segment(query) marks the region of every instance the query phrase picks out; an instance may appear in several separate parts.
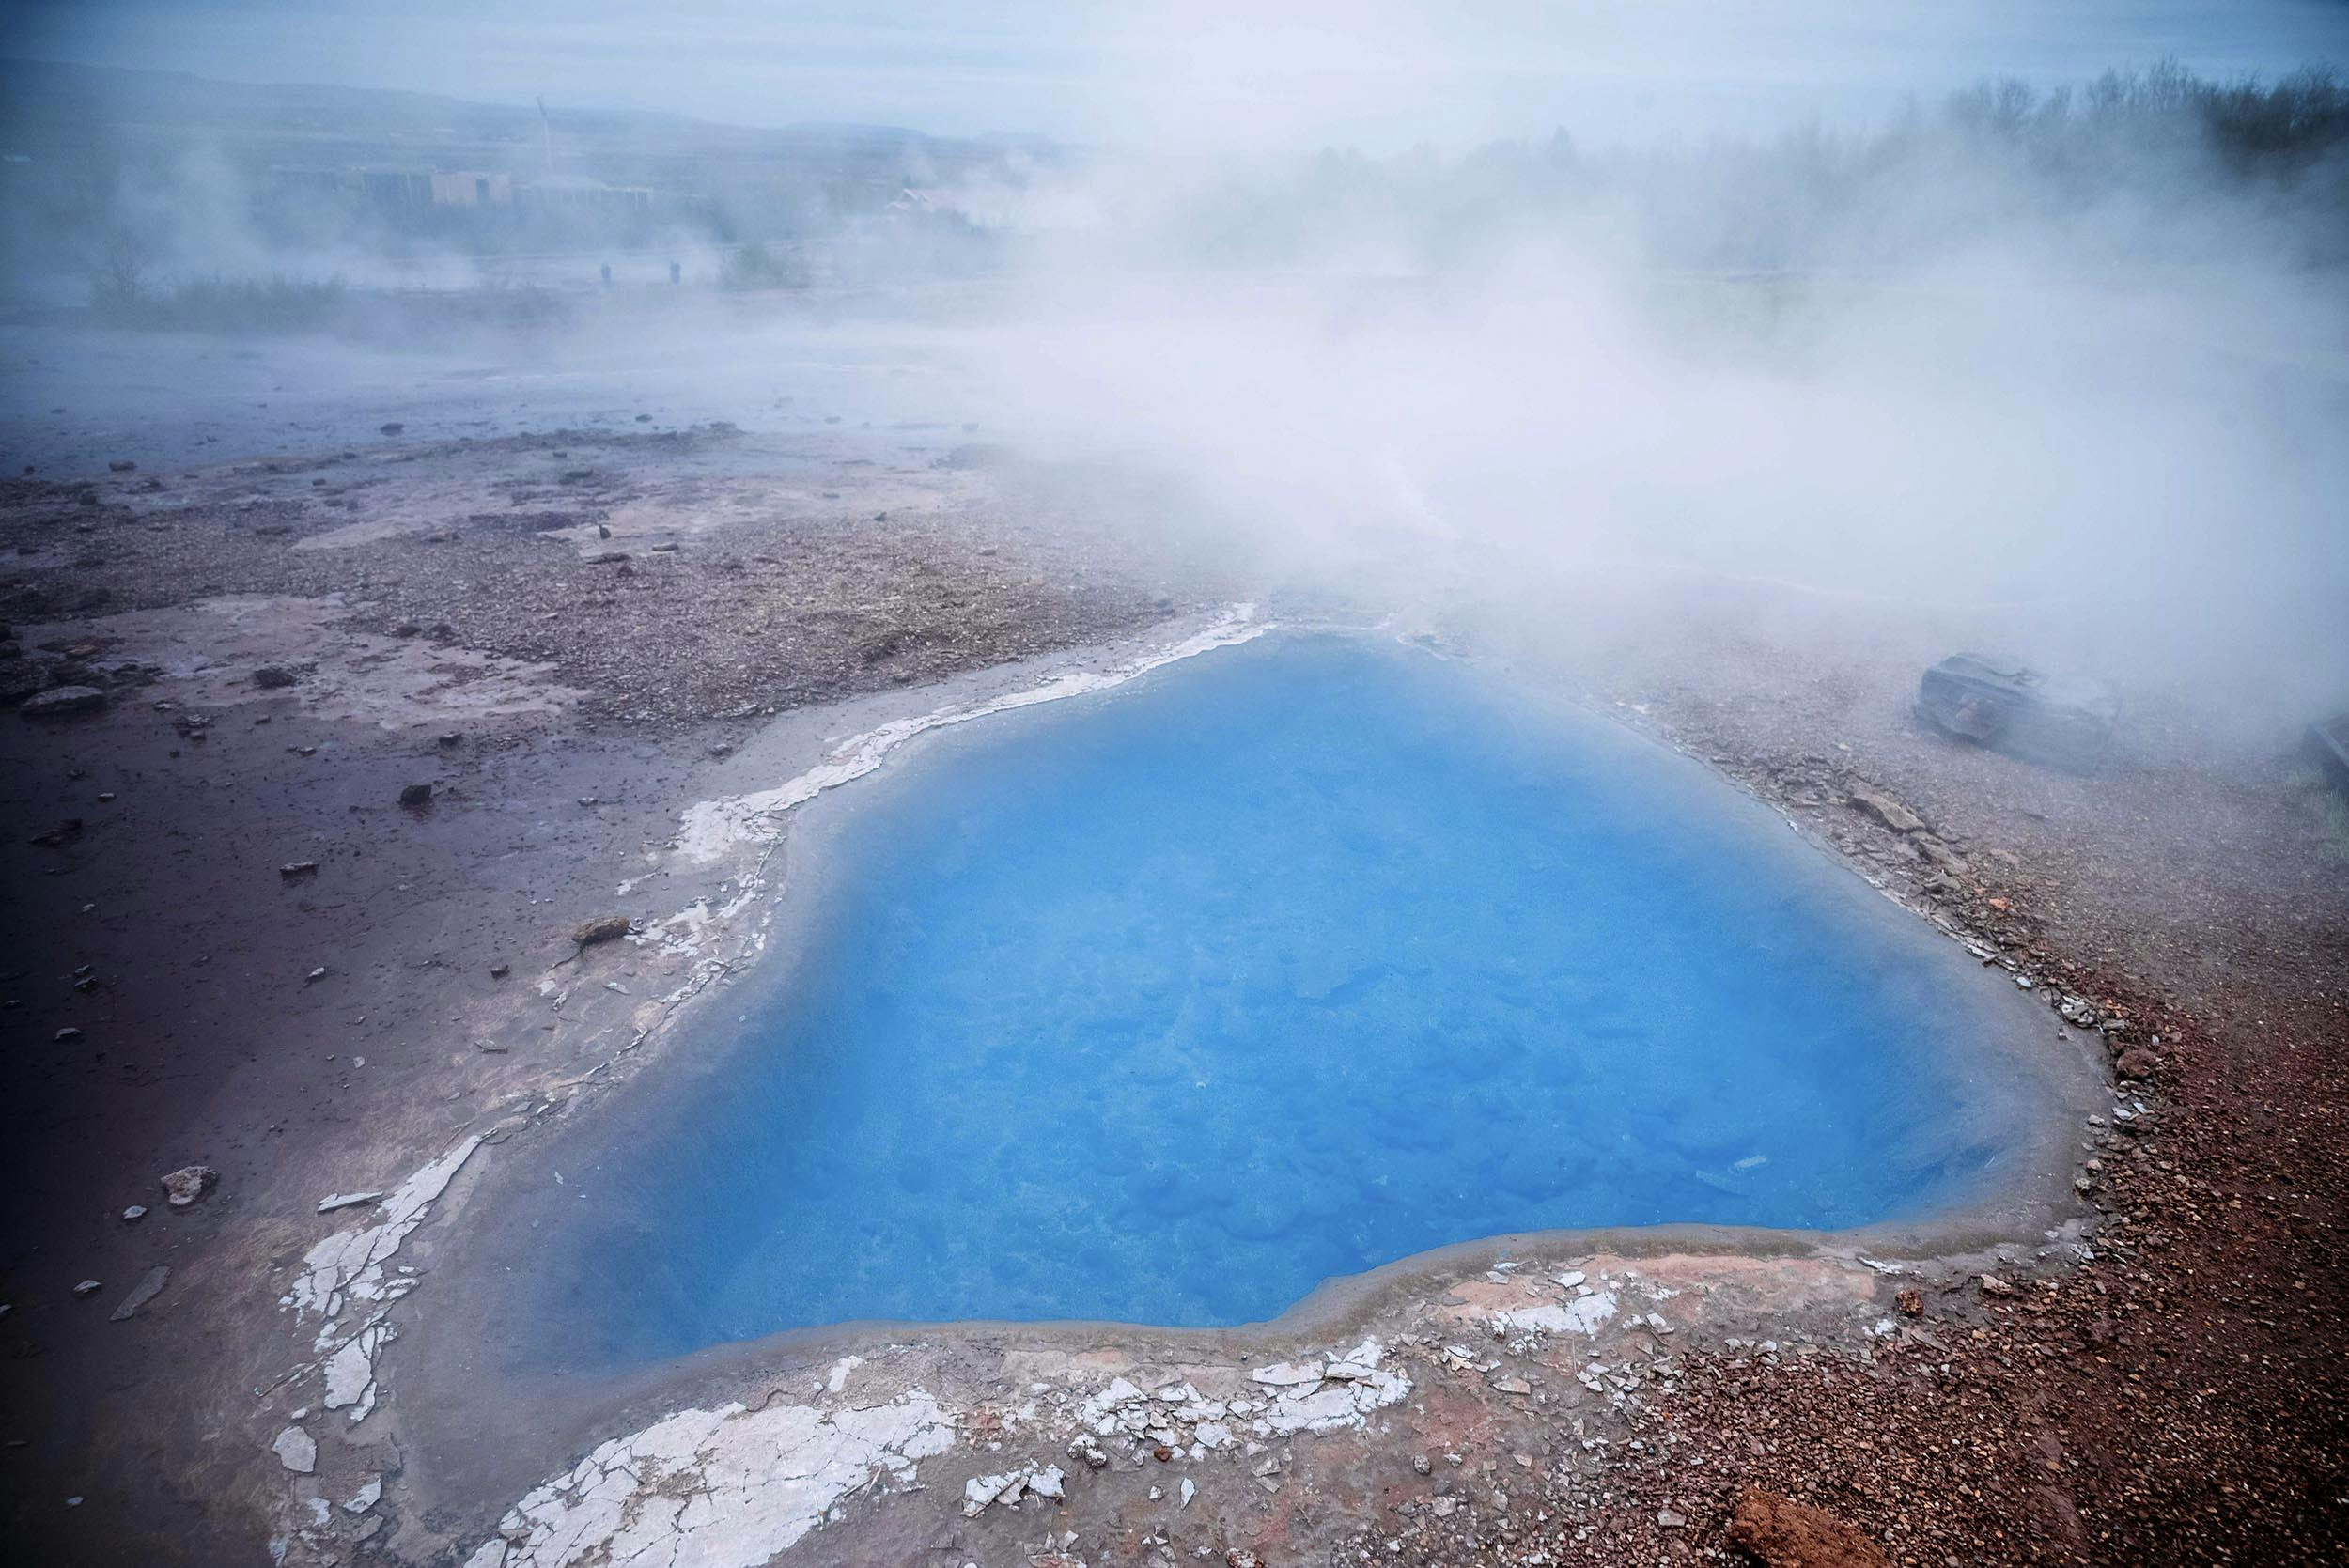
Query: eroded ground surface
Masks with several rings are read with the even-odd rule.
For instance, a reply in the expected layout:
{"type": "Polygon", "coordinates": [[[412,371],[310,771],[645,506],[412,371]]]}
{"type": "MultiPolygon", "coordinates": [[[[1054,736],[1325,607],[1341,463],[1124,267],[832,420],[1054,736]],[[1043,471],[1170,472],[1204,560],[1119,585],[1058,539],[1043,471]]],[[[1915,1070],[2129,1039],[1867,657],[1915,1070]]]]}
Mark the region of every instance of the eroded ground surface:
{"type": "Polygon", "coordinates": [[[1853,606],[1788,622],[1675,589],[1637,620],[1560,585],[1537,620],[1414,604],[1413,624],[1529,670],[1709,758],[2046,1001],[2049,1049],[2092,1035],[2118,1079],[2080,1136],[2077,1217],[2051,1234],[1929,1260],[1802,1244],[1760,1259],[1667,1237],[1466,1257],[1351,1296],[1306,1328],[1180,1340],[1139,1330],[953,1330],[721,1355],[672,1379],[488,1410],[464,1399],[465,1305],[434,1274],[458,1255],[467,1215],[600,1096],[625,1094],[755,949],[782,884],[775,815],[719,808],[839,762],[842,740],[1069,679],[1110,680],[1186,640],[1230,633],[1235,598],[1282,615],[1294,585],[1176,556],[938,436],[894,455],[704,427],[341,448],[250,466],[10,486],[0,498],[10,699],[78,686],[104,694],[91,711],[5,721],[8,1148],[0,1528],[39,1560],[555,1563],[1698,1561],[2321,1561],[2343,1546],[2340,1082],[2349,902],[2324,814],[2273,745],[2205,744],[2192,703],[2133,691],[2131,739],[2103,776],[2078,780],[1939,740],[1906,716],[1916,668],[1978,629],[1853,606]],[[172,1208],[158,1179],[192,1164],[220,1178],[194,1204],[172,1208]],[[630,934],[579,947],[581,923],[616,914],[630,934]]]}

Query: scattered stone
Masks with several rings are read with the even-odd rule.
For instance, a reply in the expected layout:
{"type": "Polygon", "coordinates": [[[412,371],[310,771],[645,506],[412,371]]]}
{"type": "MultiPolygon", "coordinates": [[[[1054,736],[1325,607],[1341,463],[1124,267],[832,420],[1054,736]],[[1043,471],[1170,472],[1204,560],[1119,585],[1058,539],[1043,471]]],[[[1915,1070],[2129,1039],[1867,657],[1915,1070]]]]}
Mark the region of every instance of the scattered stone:
{"type": "Polygon", "coordinates": [[[297,1474],[310,1474],[316,1469],[317,1449],[315,1438],[299,1425],[289,1425],[280,1433],[272,1445],[272,1450],[286,1469],[297,1474]]]}
{"type": "Polygon", "coordinates": [[[1414,1473],[1424,1478],[1432,1473],[1432,1463],[1425,1454],[1416,1454],[1412,1457],[1411,1464],[1414,1473]]]}
{"type": "Polygon", "coordinates": [[[461,743],[462,737],[460,732],[443,732],[437,738],[438,745],[444,749],[457,747],[461,743]]]}
{"type": "Polygon", "coordinates": [[[19,711],[27,718],[48,718],[90,711],[105,706],[107,693],[96,688],[80,685],[64,685],[51,688],[24,698],[19,711]]]}
{"type": "Polygon", "coordinates": [[[281,878],[293,879],[308,874],[314,873],[319,868],[316,861],[300,861],[284,863],[280,868],[281,878]]]}
{"type": "Polygon", "coordinates": [[[1848,802],[1852,807],[1872,817],[1895,833],[1909,834],[1922,831],[1926,826],[1923,820],[1889,795],[1863,784],[1855,784],[1849,790],[1848,802]]]}
{"type": "Polygon", "coordinates": [[[218,1174],[212,1168],[193,1164],[169,1173],[160,1180],[170,1207],[184,1208],[198,1201],[218,1183],[218,1174]]]}
{"type": "Polygon", "coordinates": [[[1911,837],[1910,841],[1920,854],[1942,871],[1953,876],[1964,874],[1970,869],[1968,862],[1948,844],[1937,836],[1927,832],[1919,832],[1911,837]]]}
{"type": "Polygon", "coordinates": [[[109,471],[116,473],[127,473],[135,472],[137,466],[135,461],[124,459],[115,459],[109,461],[109,471]]]}
{"type": "Polygon", "coordinates": [[[321,1199],[317,1204],[316,1213],[322,1214],[378,1202],[385,1195],[381,1190],[334,1193],[321,1199]]]}
{"type": "Polygon", "coordinates": [[[166,1265],[157,1265],[148,1269],[139,1281],[110,1314],[110,1322],[126,1322],[159,1295],[167,1283],[172,1270],[166,1265]]]}
{"type": "Polygon", "coordinates": [[[1685,1515],[1670,1508],[1659,1509],[1657,1519],[1659,1529],[1681,1529],[1687,1527],[1688,1521],[1685,1515]]]}
{"type": "Polygon", "coordinates": [[[123,1209],[120,1218],[124,1222],[133,1223],[144,1218],[148,1211],[145,1205],[133,1204],[123,1209]]]}
{"type": "Polygon", "coordinates": [[[101,1281],[95,1279],[86,1279],[73,1286],[73,1294],[78,1297],[86,1297],[93,1295],[102,1288],[101,1281]]]}
{"type": "Polygon", "coordinates": [[[81,1039],[84,1032],[80,1028],[72,1026],[66,1026],[56,1031],[53,1038],[55,1043],[66,1043],[81,1039]]]}
{"type": "Polygon", "coordinates": [[[283,665],[272,663],[259,666],[253,673],[253,683],[257,687],[267,690],[278,690],[295,685],[299,677],[295,672],[283,665]]]}
{"type": "Polygon", "coordinates": [[[614,913],[595,917],[577,927],[572,934],[572,940],[582,948],[624,938],[630,933],[630,920],[626,915],[614,913]]]}
{"type": "Polygon", "coordinates": [[[433,785],[428,783],[412,783],[402,787],[398,796],[398,803],[404,807],[413,808],[428,805],[434,797],[433,785]]]}
{"type": "Polygon", "coordinates": [[[380,433],[387,437],[397,436],[404,431],[404,422],[387,422],[380,426],[380,433]]]}
{"type": "Polygon", "coordinates": [[[510,963],[501,962],[490,966],[489,972],[490,976],[494,979],[504,979],[509,976],[511,971],[510,963]]]}
{"type": "Polygon", "coordinates": [[[319,966],[308,971],[304,978],[304,985],[313,984],[326,977],[330,970],[324,966],[319,966]]]}
{"type": "Polygon", "coordinates": [[[2144,1048],[2133,1048],[2123,1053],[2115,1061],[2115,1072],[2123,1079],[2139,1080],[2150,1079],[2159,1068],[2159,1060],[2144,1048]]]}
{"type": "Polygon", "coordinates": [[[1890,1568],[1889,1559],[1865,1534],[1823,1510],[1760,1488],[1749,1488],[1737,1498],[1728,1534],[1731,1543],[1767,1568],[1890,1568]]]}
{"type": "Polygon", "coordinates": [[[1979,1284],[1983,1295],[1999,1298],[2012,1298],[2021,1294],[2014,1284],[1998,1276],[1985,1273],[1979,1277],[1979,1284]]]}
{"type": "Polygon", "coordinates": [[[372,1477],[359,1488],[357,1492],[342,1504],[344,1511],[354,1515],[366,1514],[376,1506],[381,1496],[382,1490],[381,1477],[372,1477]]]}
{"type": "Polygon", "coordinates": [[[1922,1298],[1920,1290],[1909,1288],[1897,1292],[1896,1300],[1900,1311],[1905,1314],[1912,1317],[1921,1316],[1923,1310],[1922,1298]]]}

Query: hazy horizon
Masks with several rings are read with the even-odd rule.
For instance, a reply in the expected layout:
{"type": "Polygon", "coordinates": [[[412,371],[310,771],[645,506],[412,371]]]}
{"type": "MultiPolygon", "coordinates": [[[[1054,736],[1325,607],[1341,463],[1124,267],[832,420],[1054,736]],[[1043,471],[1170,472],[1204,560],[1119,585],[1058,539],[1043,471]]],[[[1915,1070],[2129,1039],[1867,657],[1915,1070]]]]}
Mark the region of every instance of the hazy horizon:
{"type": "Polygon", "coordinates": [[[1808,0],[1762,11],[1697,0],[1548,7],[1509,0],[1444,8],[1406,0],[1343,8],[1315,0],[1271,14],[1218,1],[1098,9],[1043,0],[974,7],[927,0],[876,15],[862,7],[695,0],[651,19],[613,0],[483,8],[424,0],[390,13],[295,0],[129,0],[101,7],[36,1],[7,6],[0,53],[62,63],[182,72],[226,82],[403,90],[487,102],[633,110],[758,129],[816,121],[893,124],[941,135],[1030,134],[1118,146],[1295,148],[1327,142],[1383,151],[1424,142],[1443,149],[1557,132],[1601,144],[1861,123],[1993,76],[2047,87],[2170,58],[2204,77],[2279,76],[2305,66],[2349,62],[2349,7],[2318,0],[2256,0],[2241,5],[2094,0],[2060,8],[2004,0],[1961,7],[1808,0]]]}

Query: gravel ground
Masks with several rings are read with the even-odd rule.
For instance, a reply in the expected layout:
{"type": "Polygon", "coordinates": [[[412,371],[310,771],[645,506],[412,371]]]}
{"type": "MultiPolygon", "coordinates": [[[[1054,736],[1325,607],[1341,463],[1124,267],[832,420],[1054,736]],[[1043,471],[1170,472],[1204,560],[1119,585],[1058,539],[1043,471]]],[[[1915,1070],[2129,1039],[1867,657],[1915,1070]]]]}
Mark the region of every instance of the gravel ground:
{"type": "Polygon", "coordinates": [[[2349,1379],[2341,1372],[2349,1291],[2339,1242],[2348,1157],[2340,1097],[2349,1036],[2349,863],[2291,753],[2232,755],[2202,744],[2209,726],[2149,691],[2111,765],[2092,779],[2056,774],[1937,737],[1907,715],[1911,671],[1948,644],[1945,626],[1809,616],[1798,639],[1758,638],[1710,596],[1622,638],[1603,610],[1579,636],[1518,642],[1517,655],[1574,672],[1596,700],[1702,756],[1833,840],[1872,877],[2059,1002],[2077,998],[2095,1009],[2122,1079],[2155,1095],[2155,1115],[2095,1131],[2091,1197],[2105,1218],[2092,1262],[2039,1279],[1924,1294],[1912,1330],[1871,1365],[1697,1353],[1638,1451],[1618,1447],[1590,1474],[1508,1512],[1469,1510],[1364,1531],[1336,1560],[1536,1563],[1696,1560],[1735,1544],[1734,1511],[1750,1490],[1803,1501],[1858,1528],[1882,1558],[1830,1547],[1772,1559],[1791,1563],[2327,1562],[2349,1556],[2349,1379]],[[1913,809],[1965,862],[1954,874],[1854,804],[1854,789],[1886,793],[1913,809]]]}
{"type": "MultiPolygon", "coordinates": [[[[183,474],[0,487],[0,611],[12,626],[0,677],[11,701],[70,682],[109,692],[108,711],[58,727],[9,721],[10,866],[34,892],[8,921],[12,1123],[7,1325],[10,1528],[60,1560],[204,1561],[258,1548],[241,1471],[203,1452],[214,1418],[174,1381],[192,1354],[260,1375],[262,1354],[191,1304],[276,1270],[299,1247],[273,1220],[224,1252],[232,1218],[298,1211],[336,1150],[396,1108],[434,1108],[508,1058],[444,1050],[492,956],[532,954],[607,899],[615,872],[668,830],[689,770],[766,716],[1134,631],[1233,586],[1090,521],[1082,505],[1011,509],[988,458],[941,443],[886,461],[707,427],[382,446],[183,474]],[[119,1285],[166,1234],[182,1280],[148,1313],[170,1333],[116,1332],[60,1295],[100,1255],[119,1285]],[[182,1157],[223,1165],[229,1180],[198,1211],[136,1231],[114,1216],[182,1157]],[[437,818],[395,810],[397,789],[425,777],[448,803],[437,818]],[[331,881],[253,893],[299,858],[324,862],[331,881]],[[111,1528],[60,1525],[69,1488],[111,1528]],[[364,1073],[313,1043],[366,1039],[364,1073]],[[94,1002],[68,978],[87,963],[105,983],[94,1002]],[[335,976],[303,983],[320,949],[335,976]]],[[[2012,1277],[1920,1277],[1898,1341],[1865,1357],[1690,1343],[1631,1445],[1545,1430],[1536,1467],[1522,1429],[1433,1397],[1288,1494],[1227,1561],[1598,1563],[1749,1559],[1783,1563],[2318,1562],[2347,1556],[2341,1081],[2349,1043],[2349,882],[2317,796],[2291,772],[2287,731],[2248,749],[2177,693],[2134,689],[2123,752],[2095,778],[2062,776],[1939,738],[1906,716],[1918,667],[1996,629],[1861,606],[1789,622],[1718,598],[1603,603],[1562,591],[1538,613],[1452,617],[1458,641],[1514,660],[1700,755],[1814,829],[1883,886],[2104,1032],[2115,1070],[2155,1107],[2133,1126],[2092,1128],[2083,1180],[2105,1222],[2085,1263],[2012,1277]],[[1880,794],[1927,825],[1901,833],[1859,801],[1880,794]],[[1410,1454],[1460,1452],[1420,1476],[1410,1454]]],[[[1168,1548],[1133,1530],[1100,1561],[1165,1561],[1168,1548]]],[[[853,1561],[859,1538],[825,1530],[806,1549],[853,1561]]]]}
{"type": "Polygon", "coordinates": [[[726,426],[666,432],[566,431],[238,465],[160,479],[129,474],[88,484],[0,481],[0,615],[19,624],[81,620],[75,660],[20,661],[18,680],[68,681],[116,652],[103,618],[236,595],[330,599],[349,627],[548,666],[560,683],[584,691],[583,717],[658,732],[713,719],[741,720],[1105,639],[1183,610],[1165,583],[1126,573],[1095,538],[988,515],[972,478],[983,453],[812,464],[803,447],[762,447],[726,426]]]}

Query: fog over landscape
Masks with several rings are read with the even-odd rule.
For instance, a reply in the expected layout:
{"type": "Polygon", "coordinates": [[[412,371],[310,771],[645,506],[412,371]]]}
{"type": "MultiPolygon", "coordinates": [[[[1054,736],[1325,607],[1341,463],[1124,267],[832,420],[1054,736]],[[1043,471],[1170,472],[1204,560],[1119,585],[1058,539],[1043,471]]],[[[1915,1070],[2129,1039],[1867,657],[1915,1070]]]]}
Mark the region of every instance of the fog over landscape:
{"type": "Polygon", "coordinates": [[[0,688],[8,1060],[1,1076],[1,1533],[61,1562],[1174,1564],[2323,1562],[2344,1547],[2341,1049],[2349,1025],[2349,4],[2297,0],[967,3],[41,0],[0,6],[0,688]],[[1548,794],[1552,708],[1657,753],[1596,914],[1548,834],[1607,794],[1548,794]],[[1809,1047],[1896,989],[1850,1061],[1951,1052],[1982,1190],[1927,1217],[1875,1202],[1964,1141],[1913,1086],[1896,1118],[1809,1047]],[[1388,1203],[1379,1138],[1422,1202],[1505,1171],[1513,1237],[1350,1225],[1388,1203]],[[614,1257],[641,1275],[646,1366],[573,1359],[562,1325],[614,1257]],[[885,1140],[802,1125],[812,1087],[776,1039],[863,1042],[823,1094],[902,1095],[885,1140]],[[1507,1074],[1544,1034],[1671,1069],[1666,1110],[1546,1055],[1558,1112],[1507,1074]],[[891,1302],[1030,1300],[1079,1318],[1104,1280],[1125,1322],[863,1324],[891,1302]],[[1826,1202],[1735,1118],[1812,1115],[1848,1192],[1826,1202]],[[1189,1307],[1146,1327],[1154,1204],[1182,1229],[1189,1307]],[[1246,1103],[1199,1044],[1219,1030],[1293,1072],[1246,1103]],[[1630,1198],[1594,1219],[1558,1188],[1545,1128],[1630,1198]],[[1425,655],[1512,714],[1466,740],[1470,686],[1377,685],[1425,655]],[[1552,912],[1624,972],[1512,946],[1552,912]],[[1218,746],[1220,702],[1283,780],[1259,788],[1218,746]],[[1671,926],[1719,874],[1740,882],[1735,918],[1671,926]],[[855,1273],[883,1235],[944,1282],[855,1273]],[[685,1105],[778,1140],[739,1159],[685,1105]],[[897,1049],[994,1092],[898,1082],[897,1049]],[[1461,835],[1396,849],[1404,800],[1461,835]],[[715,1216],[673,1249],[665,1181],[715,1216]],[[1354,1070],[1377,1060],[1424,1067],[1406,1096],[1354,1070]],[[1801,1001],[1767,1042],[1746,998],[1801,1001]],[[1288,1056],[1350,1029],[1386,1049],[1288,1056]],[[1423,903],[1346,915],[1376,886],[1423,903]],[[1086,1141],[1107,1104],[1131,1147],[1086,1141]]]}
{"type": "MultiPolygon", "coordinates": [[[[962,66],[1000,132],[1026,92],[1072,140],[810,126],[762,132],[566,102],[550,112],[273,87],[256,93],[94,69],[12,66],[16,139],[8,279],[17,295],[148,328],[320,329],[509,360],[541,374],[644,359],[686,364],[700,408],[739,419],[768,402],[773,367],[844,317],[899,334],[956,391],[872,389],[894,418],[977,417],[1036,454],[1112,456],[1176,476],[1210,520],[1301,572],[1322,565],[1517,591],[1549,572],[1641,567],[1785,579],[1820,591],[1964,604],[2028,602],[2094,622],[2108,660],[2162,657],[2177,667],[2250,659],[2296,703],[2340,684],[2349,546],[2327,507],[2341,488],[2349,103],[2317,56],[2338,8],[2253,7],[2222,28],[2195,9],[1936,8],[1859,33],[1830,6],[1728,24],[1701,5],[1610,13],[1587,28],[1504,5],[1467,28],[1389,5],[1252,28],[1240,11],[1142,9],[1057,32],[1041,8],[969,29],[799,22],[909,107],[962,66]],[[456,138],[450,150],[516,181],[510,210],[373,210],[317,194],[334,162],[456,138]],[[676,264],[695,294],[618,309],[579,295],[599,265],[642,285],[676,264]],[[2006,48],[2026,70],[1929,90],[2006,48]],[[2165,51],[2085,70],[2089,49],[2165,51]],[[566,184],[632,191],[593,206],[566,184]]],[[[485,47],[402,88],[477,87],[525,39],[552,76],[658,92],[614,63],[631,39],[621,12],[474,19],[425,10],[352,25],[403,50],[438,26],[485,47]]],[[[19,39],[104,59],[166,55],[213,67],[260,8],[27,8],[19,39]]],[[[780,49],[786,23],[757,8],[714,7],[706,40],[780,49]]],[[[274,52],[256,46],[239,73],[282,80],[321,16],[299,8],[274,52]]],[[[773,125],[799,106],[786,75],[755,115],[773,125]]]]}

